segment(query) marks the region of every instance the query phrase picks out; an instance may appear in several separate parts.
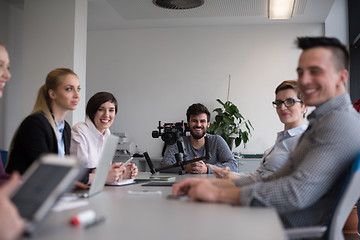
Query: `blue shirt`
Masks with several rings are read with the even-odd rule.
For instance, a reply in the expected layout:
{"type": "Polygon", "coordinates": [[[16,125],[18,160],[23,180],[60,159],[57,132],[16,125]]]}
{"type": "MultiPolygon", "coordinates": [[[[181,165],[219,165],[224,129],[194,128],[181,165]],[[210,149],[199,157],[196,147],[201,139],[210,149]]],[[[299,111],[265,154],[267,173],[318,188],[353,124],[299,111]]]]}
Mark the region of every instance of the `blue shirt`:
{"type": "Polygon", "coordinates": [[[282,167],[288,159],[291,151],[295,148],[303,132],[306,130],[307,126],[305,125],[300,125],[300,126],[284,131],[278,132],[276,141],[274,145],[270,148],[265,151],[262,159],[256,171],[254,172],[242,172],[238,173],[239,176],[244,177],[252,177],[255,179],[260,176],[261,177],[265,177],[270,175],[274,173],[278,169],[282,167]]]}
{"type": "Polygon", "coordinates": [[[64,119],[59,125],[55,119],[55,123],[57,131],[57,136],[58,142],[57,140],[58,148],[58,155],[62,157],[66,156],[65,155],[65,148],[64,144],[63,133],[65,123],[64,119]]]}
{"type": "Polygon", "coordinates": [[[271,174],[284,165],[284,164],[288,159],[290,153],[296,146],[299,140],[302,133],[306,130],[307,126],[306,125],[302,125],[285,131],[278,132],[276,141],[273,147],[265,151],[262,161],[256,171],[262,176],[267,176],[271,174]]]}

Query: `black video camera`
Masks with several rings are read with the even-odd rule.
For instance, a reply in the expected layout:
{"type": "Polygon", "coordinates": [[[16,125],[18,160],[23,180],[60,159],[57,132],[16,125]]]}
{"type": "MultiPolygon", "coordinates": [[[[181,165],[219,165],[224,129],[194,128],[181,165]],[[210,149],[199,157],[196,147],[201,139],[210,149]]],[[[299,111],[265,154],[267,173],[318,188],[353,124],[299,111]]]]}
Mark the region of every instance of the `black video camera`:
{"type": "Polygon", "coordinates": [[[161,135],[161,139],[165,142],[166,145],[170,145],[174,144],[178,141],[181,136],[185,136],[185,133],[190,130],[189,129],[187,125],[184,121],[173,123],[164,123],[164,125],[161,125],[161,121],[159,121],[159,123],[158,130],[152,132],[152,136],[153,138],[157,138],[161,135]]]}

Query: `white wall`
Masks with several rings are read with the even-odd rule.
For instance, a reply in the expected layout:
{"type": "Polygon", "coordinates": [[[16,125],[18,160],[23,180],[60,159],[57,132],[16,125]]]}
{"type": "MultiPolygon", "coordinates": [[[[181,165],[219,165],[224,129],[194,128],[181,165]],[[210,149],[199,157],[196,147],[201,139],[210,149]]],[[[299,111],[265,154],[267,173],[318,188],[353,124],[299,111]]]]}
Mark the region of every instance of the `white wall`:
{"type": "MultiPolygon", "coordinates": [[[[37,7],[29,1],[25,2],[31,7],[34,7],[35,13],[31,13],[31,8],[24,6],[27,11],[27,16],[23,10],[10,5],[3,0],[0,0],[0,19],[6,16],[4,23],[2,22],[0,30],[0,39],[6,43],[10,56],[12,77],[6,86],[4,96],[0,101],[0,149],[8,149],[15,130],[26,115],[32,110],[38,89],[44,82],[47,73],[51,70],[57,67],[70,67],[78,74],[82,88],[86,92],[86,64],[87,12],[87,0],[72,0],[62,1],[56,9],[56,0],[52,3],[46,0],[44,5],[39,0],[34,4],[41,4],[37,7]],[[47,14],[51,15],[52,21],[44,21],[40,18],[45,15],[45,19],[48,19],[47,14]],[[63,18],[67,24],[60,22],[59,18],[63,18]],[[46,8],[46,4],[51,7],[46,8]],[[33,26],[37,26],[34,30],[33,26]]],[[[71,123],[83,120],[85,115],[81,109],[78,113],[73,112],[67,115],[67,120],[71,123]]],[[[85,101],[78,105],[80,109],[85,108],[85,101]]],[[[83,92],[81,96],[86,96],[83,92]]]]}
{"type": "Polygon", "coordinates": [[[21,112],[21,106],[22,98],[21,94],[17,94],[21,91],[22,69],[22,41],[23,19],[23,11],[13,6],[2,0],[0,1],[1,29],[6,28],[6,32],[1,31],[0,36],[0,40],[5,43],[9,54],[11,65],[11,73],[12,77],[6,85],[3,97],[0,101],[0,149],[8,149],[9,144],[15,130],[22,119],[21,112]],[[2,18],[6,15],[6,19],[2,18]]]}
{"type": "MultiPolygon", "coordinates": [[[[30,113],[34,105],[36,98],[38,89],[45,83],[45,78],[50,71],[56,68],[63,67],[73,69],[78,76],[80,84],[85,92],[86,64],[87,12],[87,0],[65,0],[61,1],[55,0],[26,0],[24,6],[23,57],[23,74],[25,78],[22,83],[23,89],[21,93],[23,98],[22,109],[23,117],[30,113]]],[[[66,120],[71,124],[82,120],[85,116],[81,111],[77,110],[68,112],[66,120]]],[[[78,108],[84,108],[85,104],[79,103],[78,108]]],[[[84,98],[84,94],[81,91],[81,97],[84,98]]]]}
{"type": "Polygon", "coordinates": [[[11,140],[15,130],[20,123],[23,118],[20,111],[21,107],[22,99],[22,95],[18,94],[22,89],[22,78],[23,80],[22,68],[23,30],[23,11],[11,5],[9,9],[10,16],[9,27],[9,32],[7,48],[8,48],[11,65],[11,72],[12,76],[6,86],[4,98],[3,98],[6,113],[4,117],[6,127],[2,128],[4,132],[3,136],[5,137],[4,141],[5,145],[0,147],[5,147],[2,149],[8,149],[11,140]]]}
{"type": "Polygon", "coordinates": [[[282,80],[297,79],[295,70],[300,51],[295,48],[294,41],[297,36],[323,35],[323,24],[309,24],[285,25],[249,25],[245,26],[157,29],[98,31],[88,31],[87,73],[87,100],[97,91],[111,91],[119,101],[119,112],[111,130],[115,132],[127,132],[131,141],[138,145],[140,151],[148,151],[152,157],[160,157],[163,141],[151,138],[151,132],[156,129],[159,120],[167,122],[186,120],[185,112],[188,106],[198,101],[206,105],[210,111],[219,106],[215,100],[219,98],[226,101],[228,75],[231,74],[231,85],[230,100],[238,106],[242,114],[251,121],[255,129],[246,150],[238,147],[237,151],[249,153],[261,153],[275,142],[276,132],[282,130],[282,126],[271,104],[274,98],[274,89],[282,80]]]}
{"type": "Polygon", "coordinates": [[[347,45],[348,45],[348,22],[347,1],[343,0],[335,0],[332,8],[325,22],[325,36],[330,37],[334,37],[338,38],[341,42],[347,45]]]}
{"type": "MultiPolygon", "coordinates": [[[[348,15],[348,6],[347,1],[343,0],[335,0],[332,8],[325,22],[325,36],[338,38],[342,43],[349,47],[349,38],[348,15]]],[[[347,86],[349,93],[350,91],[350,82],[348,79],[347,86]]]]}

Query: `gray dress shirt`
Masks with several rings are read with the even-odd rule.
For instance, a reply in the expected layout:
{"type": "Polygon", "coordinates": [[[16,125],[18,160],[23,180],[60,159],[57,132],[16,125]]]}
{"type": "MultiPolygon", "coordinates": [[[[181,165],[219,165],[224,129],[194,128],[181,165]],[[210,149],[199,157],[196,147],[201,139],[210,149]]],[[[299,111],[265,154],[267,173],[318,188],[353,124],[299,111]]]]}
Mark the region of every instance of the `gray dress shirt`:
{"type": "Polygon", "coordinates": [[[353,107],[348,94],[344,94],[331,99],[318,107],[309,115],[309,126],[300,139],[298,145],[291,153],[285,165],[269,177],[259,178],[255,181],[251,178],[242,178],[234,181],[238,186],[242,186],[240,201],[242,205],[268,207],[275,208],[282,220],[285,227],[309,226],[321,224],[327,224],[333,207],[349,172],[350,168],[360,149],[360,115],[353,107]]]}

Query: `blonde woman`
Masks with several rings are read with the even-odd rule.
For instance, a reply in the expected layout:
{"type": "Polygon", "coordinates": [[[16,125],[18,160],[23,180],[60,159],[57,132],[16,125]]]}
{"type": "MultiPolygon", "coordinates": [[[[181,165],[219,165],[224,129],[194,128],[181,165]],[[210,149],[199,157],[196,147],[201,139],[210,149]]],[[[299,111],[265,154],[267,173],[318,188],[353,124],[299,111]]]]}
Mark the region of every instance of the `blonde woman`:
{"type": "MultiPolygon", "coordinates": [[[[0,42],[0,98],[2,98],[4,89],[6,84],[9,80],[11,76],[9,69],[10,69],[10,62],[8,53],[4,44],[0,42]]],[[[1,154],[0,156],[0,186],[4,183],[9,179],[9,175],[5,173],[1,159],[1,154]]]]}
{"type": "Polygon", "coordinates": [[[9,154],[9,159],[5,170],[9,173],[15,170],[23,174],[30,165],[43,153],[55,153],[62,157],[70,153],[71,130],[69,124],[64,120],[66,113],[70,110],[75,110],[80,100],[80,88],[78,76],[71,69],[63,68],[59,68],[52,71],[47,75],[45,84],[39,89],[37,99],[32,113],[27,117],[23,121],[16,132],[12,141],[9,154]]]}
{"type": "MultiPolygon", "coordinates": [[[[19,215],[18,211],[13,203],[11,202],[10,197],[11,193],[16,189],[20,182],[20,176],[16,173],[12,174],[11,178],[4,172],[1,160],[0,156],[0,211],[0,239],[15,239],[20,236],[24,227],[24,223],[19,215]]],[[[2,98],[5,85],[9,80],[11,76],[9,69],[10,69],[10,62],[8,53],[4,44],[0,41],[0,98],[2,98]]]]}

